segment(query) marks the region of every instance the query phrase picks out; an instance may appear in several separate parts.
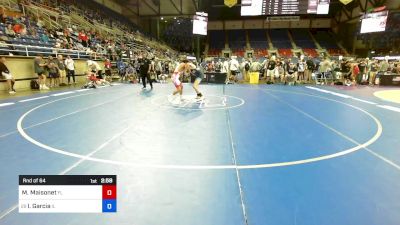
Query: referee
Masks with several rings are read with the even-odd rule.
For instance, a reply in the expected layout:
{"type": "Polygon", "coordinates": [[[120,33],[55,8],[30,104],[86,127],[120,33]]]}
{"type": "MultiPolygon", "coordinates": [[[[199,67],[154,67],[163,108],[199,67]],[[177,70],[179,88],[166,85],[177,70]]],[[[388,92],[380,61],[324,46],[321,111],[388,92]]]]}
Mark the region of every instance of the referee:
{"type": "Polygon", "coordinates": [[[147,57],[139,56],[138,63],[139,61],[139,70],[142,81],[143,87],[142,89],[146,89],[146,77],[151,87],[152,90],[153,88],[153,86],[152,81],[149,76],[150,72],[150,66],[151,62],[147,57]]]}

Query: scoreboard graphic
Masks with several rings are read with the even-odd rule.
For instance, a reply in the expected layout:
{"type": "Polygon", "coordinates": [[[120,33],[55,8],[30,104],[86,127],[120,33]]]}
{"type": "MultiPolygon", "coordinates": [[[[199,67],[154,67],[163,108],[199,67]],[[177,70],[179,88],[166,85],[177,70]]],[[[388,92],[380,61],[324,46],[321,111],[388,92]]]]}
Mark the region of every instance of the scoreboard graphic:
{"type": "Polygon", "coordinates": [[[117,179],[116,175],[19,175],[19,212],[22,213],[113,213],[117,212],[117,179]]]}
{"type": "Polygon", "coordinates": [[[315,14],[329,14],[329,8],[330,0],[242,0],[241,9],[241,15],[244,16],[274,15],[292,15],[315,14]]]}

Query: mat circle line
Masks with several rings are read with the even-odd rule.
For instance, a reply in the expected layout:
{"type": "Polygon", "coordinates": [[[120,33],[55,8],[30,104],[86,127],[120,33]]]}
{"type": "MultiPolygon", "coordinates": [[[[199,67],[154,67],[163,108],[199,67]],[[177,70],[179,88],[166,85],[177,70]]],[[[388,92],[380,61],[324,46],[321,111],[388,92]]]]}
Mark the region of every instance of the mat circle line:
{"type": "Polygon", "coordinates": [[[374,143],[381,135],[383,130],[381,122],[373,115],[365,110],[356,106],[329,98],[316,95],[312,95],[304,93],[285,91],[287,93],[310,96],[342,104],[358,110],[371,117],[377,126],[377,130],[374,136],[367,141],[354,147],[331,154],[300,160],[273,163],[261,164],[235,165],[180,165],[160,164],[156,164],[134,163],[112,160],[96,158],[69,152],[64,150],[55,148],[42,143],[34,139],[27,134],[22,126],[23,120],[32,112],[42,107],[65,99],[60,99],[48,102],[35,107],[23,114],[18,120],[17,125],[17,129],[21,136],[29,142],[48,151],[61,154],[67,156],[74,157],[79,159],[108,164],[124,166],[128,166],[136,168],[161,169],[191,170],[208,170],[247,169],[256,169],[277,167],[290,166],[315,162],[326,160],[346,155],[360,150],[374,143]]]}

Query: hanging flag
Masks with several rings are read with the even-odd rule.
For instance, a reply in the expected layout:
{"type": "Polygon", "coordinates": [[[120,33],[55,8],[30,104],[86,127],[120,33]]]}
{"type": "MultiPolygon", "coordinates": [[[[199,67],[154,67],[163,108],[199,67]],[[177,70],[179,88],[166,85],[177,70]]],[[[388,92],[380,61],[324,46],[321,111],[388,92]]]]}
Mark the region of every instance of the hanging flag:
{"type": "Polygon", "coordinates": [[[231,8],[232,7],[236,5],[237,4],[237,0],[224,0],[224,4],[227,6],[231,8]]]}
{"type": "Polygon", "coordinates": [[[353,1],[354,0],[340,0],[340,2],[344,4],[345,5],[346,5],[353,1]]]}

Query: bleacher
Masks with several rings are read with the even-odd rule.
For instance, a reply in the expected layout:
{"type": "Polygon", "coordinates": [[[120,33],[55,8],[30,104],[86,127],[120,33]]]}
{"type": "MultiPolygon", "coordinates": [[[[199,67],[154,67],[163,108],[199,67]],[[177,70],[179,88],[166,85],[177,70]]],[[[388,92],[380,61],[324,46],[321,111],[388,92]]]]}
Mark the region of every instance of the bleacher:
{"type": "Polygon", "coordinates": [[[316,39],[321,47],[327,49],[328,53],[332,56],[345,55],[345,52],[338,46],[337,41],[331,33],[327,30],[319,30],[314,33],[315,40],[316,39]]]}
{"type": "MultiPolygon", "coordinates": [[[[104,51],[105,47],[104,40],[110,40],[116,44],[116,48],[120,48],[122,43],[129,43],[128,45],[133,47],[135,51],[140,49],[144,49],[144,42],[149,47],[153,49],[154,53],[163,55],[176,52],[170,48],[140,33],[137,26],[121,15],[117,16],[117,13],[110,13],[110,9],[103,7],[95,7],[104,13],[95,14],[103,19],[93,17],[92,20],[85,14],[94,15],[93,12],[100,12],[93,10],[92,5],[85,1],[85,4],[73,4],[73,1],[58,1],[50,0],[44,3],[42,2],[32,2],[22,3],[28,16],[23,16],[19,9],[11,9],[17,11],[10,11],[9,7],[6,7],[6,15],[8,15],[5,22],[0,24],[0,36],[2,36],[2,40],[0,44],[0,54],[5,55],[35,56],[40,54],[46,56],[53,54],[68,54],[75,58],[88,58],[92,56],[95,58],[105,56],[104,51]],[[73,49],[64,49],[60,48],[61,44],[65,38],[64,36],[57,37],[56,35],[47,34],[48,38],[41,38],[46,31],[54,30],[62,31],[64,27],[73,28],[70,33],[69,40],[73,40],[73,49]],[[100,35],[100,39],[91,38],[91,50],[87,48],[77,46],[78,40],[78,32],[82,29],[94,31],[100,35]],[[6,35],[5,31],[8,24],[15,24],[15,21],[22,21],[17,23],[23,24],[26,29],[26,33],[13,36],[6,35]],[[39,12],[46,28],[42,28],[37,25],[36,18],[39,12]],[[102,51],[98,52],[94,49],[97,43],[101,45],[102,51]],[[22,17],[24,20],[15,19],[22,17]],[[76,6],[80,6],[79,10],[76,6]],[[58,17],[58,21],[54,20],[58,17]],[[36,34],[32,33],[34,30],[36,34]]],[[[0,3],[4,8],[4,3],[0,3]]]]}
{"type": "Polygon", "coordinates": [[[244,49],[246,48],[246,34],[245,30],[229,30],[228,32],[229,46],[231,50],[244,49]]]}
{"type": "Polygon", "coordinates": [[[257,58],[262,58],[268,55],[268,50],[266,49],[254,49],[254,56],[259,57],[257,58]]]}
{"type": "Polygon", "coordinates": [[[291,49],[287,49],[281,48],[279,49],[278,50],[278,54],[282,57],[291,58],[293,55],[293,53],[291,49]]]}
{"type": "Polygon", "coordinates": [[[307,49],[315,49],[316,47],[315,43],[314,42],[310,36],[308,30],[306,29],[293,29],[290,31],[293,39],[298,48],[307,49]]]}
{"type": "Polygon", "coordinates": [[[222,52],[220,51],[225,48],[225,32],[221,30],[211,30],[209,33],[209,49],[208,54],[211,55],[218,55],[222,52]]]}
{"type": "Polygon", "coordinates": [[[328,49],[328,51],[329,55],[334,56],[345,55],[345,53],[342,49],[338,48],[337,49],[335,48],[330,48],[332,49],[328,49]]]}
{"type": "MultiPolygon", "coordinates": [[[[307,29],[291,29],[289,34],[287,29],[273,29],[269,30],[259,29],[250,29],[246,31],[241,30],[230,30],[226,31],[229,39],[229,47],[234,55],[244,56],[246,47],[246,32],[248,35],[248,43],[251,49],[254,51],[253,55],[258,58],[268,55],[269,44],[266,31],[271,40],[273,47],[278,50],[278,54],[283,57],[293,57],[293,51],[292,53],[293,46],[291,40],[298,48],[302,50],[305,55],[315,57],[320,56],[317,50],[318,42],[322,48],[326,49],[331,56],[344,55],[347,53],[338,45],[334,36],[332,36],[329,30],[324,30],[312,33],[307,29]],[[315,36],[315,41],[313,37],[313,36],[315,36]]],[[[225,45],[225,31],[210,31],[209,46],[208,55],[213,56],[220,55],[221,51],[225,45]]]]}
{"type": "Polygon", "coordinates": [[[304,54],[308,56],[317,57],[318,55],[318,53],[315,48],[309,48],[311,49],[305,48],[302,49],[304,54]]]}
{"type": "Polygon", "coordinates": [[[246,45],[246,31],[244,30],[230,30],[228,31],[229,47],[232,51],[233,55],[236,55],[240,57],[243,57],[245,53],[246,45]]]}
{"type": "Polygon", "coordinates": [[[269,31],[269,35],[271,39],[272,45],[273,43],[274,48],[281,49],[292,49],[292,45],[286,29],[273,29],[269,31]]]}
{"type": "Polygon", "coordinates": [[[254,51],[254,53],[257,57],[261,57],[267,55],[268,53],[267,49],[269,48],[268,42],[266,36],[266,31],[262,29],[256,29],[252,30],[248,30],[249,42],[251,47],[254,51]]]}

